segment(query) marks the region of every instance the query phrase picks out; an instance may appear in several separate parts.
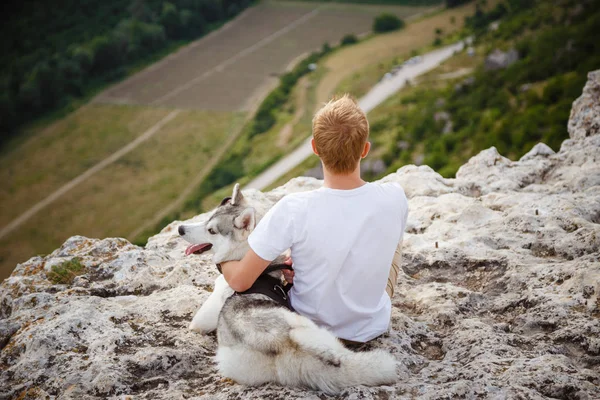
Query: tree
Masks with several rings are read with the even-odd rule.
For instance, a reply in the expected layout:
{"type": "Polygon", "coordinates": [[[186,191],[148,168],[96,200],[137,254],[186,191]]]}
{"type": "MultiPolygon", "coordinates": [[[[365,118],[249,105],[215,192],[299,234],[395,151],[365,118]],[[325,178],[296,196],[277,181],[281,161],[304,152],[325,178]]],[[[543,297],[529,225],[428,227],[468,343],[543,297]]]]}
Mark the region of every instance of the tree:
{"type": "Polygon", "coordinates": [[[449,8],[451,8],[459,6],[468,2],[472,0],[446,0],[446,6],[449,8]]]}
{"type": "Polygon", "coordinates": [[[346,34],[341,40],[340,44],[343,46],[353,44],[358,42],[358,41],[357,37],[353,34],[346,34]]]}
{"type": "Polygon", "coordinates": [[[132,18],[144,22],[153,22],[154,18],[152,12],[147,5],[145,0],[133,0],[129,8],[132,18]]]}
{"type": "Polygon", "coordinates": [[[404,26],[404,22],[394,14],[387,13],[383,13],[375,18],[373,25],[373,31],[377,33],[387,32],[396,30],[401,28],[404,26]]]}
{"type": "Polygon", "coordinates": [[[110,36],[96,36],[91,43],[91,49],[93,53],[93,67],[94,72],[101,74],[121,65],[124,60],[124,55],[120,40],[118,38],[110,36]]]}
{"type": "Polygon", "coordinates": [[[181,37],[181,22],[179,14],[177,10],[176,6],[171,3],[165,2],[163,6],[160,18],[160,23],[164,28],[167,36],[171,39],[177,39],[181,37]]]}
{"type": "Polygon", "coordinates": [[[206,22],[201,14],[184,9],[180,13],[180,17],[182,33],[182,37],[189,39],[193,39],[203,34],[206,28],[206,22]]]}
{"type": "Polygon", "coordinates": [[[71,60],[75,62],[78,66],[82,72],[87,73],[93,65],[93,53],[89,48],[78,46],[73,49],[70,53],[71,60]]]}

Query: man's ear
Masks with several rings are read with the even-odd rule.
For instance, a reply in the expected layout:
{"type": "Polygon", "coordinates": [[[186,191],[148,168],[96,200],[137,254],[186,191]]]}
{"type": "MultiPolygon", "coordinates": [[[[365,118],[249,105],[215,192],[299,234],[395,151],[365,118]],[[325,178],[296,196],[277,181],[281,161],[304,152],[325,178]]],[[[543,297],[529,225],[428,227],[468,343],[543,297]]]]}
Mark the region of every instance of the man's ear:
{"type": "Polygon", "coordinates": [[[241,205],[244,199],[243,195],[241,192],[239,183],[236,183],[234,187],[231,202],[232,205],[241,205]]]}
{"type": "Polygon", "coordinates": [[[370,150],[371,146],[371,143],[367,141],[364,146],[363,151],[361,155],[361,158],[365,158],[368,154],[370,150]]]}
{"type": "Polygon", "coordinates": [[[318,152],[316,148],[316,144],[315,143],[314,138],[311,139],[311,144],[312,150],[315,155],[319,156],[318,152]]]}
{"type": "Polygon", "coordinates": [[[244,229],[250,231],[254,230],[255,224],[255,211],[253,207],[248,207],[237,217],[234,220],[234,226],[239,229],[244,229]]]}

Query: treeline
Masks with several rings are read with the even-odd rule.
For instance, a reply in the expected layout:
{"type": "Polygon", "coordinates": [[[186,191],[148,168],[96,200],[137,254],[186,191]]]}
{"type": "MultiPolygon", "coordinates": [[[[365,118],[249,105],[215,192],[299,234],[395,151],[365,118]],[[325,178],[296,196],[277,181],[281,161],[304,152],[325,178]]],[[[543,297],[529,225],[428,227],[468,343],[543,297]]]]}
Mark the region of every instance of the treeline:
{"type": "Polygon", "coordinates": [[[460,166],[470,157],[491,146],[496,146],[501,154],[517,159],[541,141],[558,150],[563,140],[568,139],[567,124],[572,103],[581,93],[588,72],[600,68],[600,6],[598,2],[589,3],[583,8],[576,7],[575,2],[563,2],[561,8],[532,1],[528,7],[511,8],[511,1],[499,6],[487,14],[483,13],[470,19],[471,28],[479,30],[480,26],[473,18],[479,18],[494,21],[502,9],[503,18],[497,31],[481,33],[477,40],[479,44],[486,43],[488,48],[515,46],[519,54],[520,60],[505,69],[487,71],[481,66],[472,77],[442,89],[415,89],[411,95],[403,99],[404,108],[372,123],[372,132],[374,136],[393,129],[395,138],[382,157],[391,170],[413,162],[418,147],[425,150],[423,163],[430,166],[446,177],[452,177],[460,166]],[[449,120],[451,129],[442,133],[449,120]],[[403,150],[399,150],[397,143],[403,142],[403,150]]]}
{"type": "Polygon", "coordinates": [[[411,6],[429,6],[441,4],[445,0],[304,0],[307,1],[311,1],[323,3],[346,3],[363,4],[386,5],[411,6]]]}
{"type": "Polygon", "coordinates": [[[173,0],[169,2],[154,0],[133,0],[110,2],[92,0],[76,2],[63,0],[63,2],[26,1],[13,9],[10,18],[4,16],[2,47],[2,68],[0,72],[0,145],[16,131],[19,126],[57,108],[66,106],[71,100],[85,95],[90,89],[124,76],[128,67],[149,58],[172,45],[195,39],[234,16],[249,5],[252,0],[173,0]]]}
{"type": "MultiPolygon", "coordinates": [[[[321,51],[314,52],[297,64],[292,71],[284,73],[280,78],[280,82],[277,88],[268,94],[259,107],[250,125],[249,132],[250,137],[266,132],[276,123],[276,114],[288,100],[291,91],[301,77],[310,71],[311,64],[315,63],[322,57],[331,51],[329,44],[325,43],[322,47],[321,51]]],[[[348,39],[350,35],[346,35],[346,40],[353,40],[354,44],[357,38],[348,39]]]]}

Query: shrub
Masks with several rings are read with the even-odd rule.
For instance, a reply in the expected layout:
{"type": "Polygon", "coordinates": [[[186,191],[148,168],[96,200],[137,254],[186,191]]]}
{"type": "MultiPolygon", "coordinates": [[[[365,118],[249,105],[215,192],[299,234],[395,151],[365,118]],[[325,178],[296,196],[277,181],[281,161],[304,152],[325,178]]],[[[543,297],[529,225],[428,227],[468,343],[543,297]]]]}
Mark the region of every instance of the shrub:
{"type": "Polygon", "coordinates": [[[0,144],[9,136],[8,134],[17,123],[18,122],[17,115],[15,109],[15,105],[12,101],[8,94],[4,90],[0,96],[0,144]]]}
{"type": "Polygon", "coordinates": [[[79,258],[76,257],[72,259],[61,263],[52,267],[50,272],[47,274],[47,278],[54,284],[71,284],[76,276],[84,274],[85,269],[84,265],[82,265],[79,258]]]}
{"type": "Polygon", "coordinates": [[[80,46],[73,48],[70,54],[71,58],[79,67],[82,72],[88,72],[92,66],[93,62],[93,55],[92,51],[88,48],[80,46]]]}
{"type": "Polygon", "coordinates": [[[387,13],[383,13],[375,18],[373,25],[373,32],[380,33],[392,31],[400,29],[404,26],[404,22],[394,14],[387,13]]]}
{"type": "Polygon", "coordinates": [[[201,35],[205,32],[206,28],[206,22],[201,14],[192,12],[188,10],[182,10],[180,14],[181,26],[182,32],[182,37],[189,39],[193,39],[201,35]]]}
{"type": "Polygon", "coordinates": [[[449,9],[450,8],[456,7],[469,2],[470,0],[446,0],[446,5],[449,9]]]}
{"type": "Polygon", "coordinates": [[[162,11],[160,17],[160,23],[164,28],[167,36],[172,39],[176,39],[181,37],[181,21],[180,16],[177,10],[176,6],[166,1],[163,5],[162,11]]]}
{"type": "Polygon", "coordinates": [[[116,38],[105,36],[98,36],[93,39],[90,46],[93,54],[93,62],[92,69],[95,73],[102,74],[121,65],[124,60],[124,53],[116,38]]]}
{"type": "Polygon", "coordinates": [[[353,34],[347,34],[341,39],[340,44],[342,46],[353,44],[358,42],[358,41],[357,37],[353,34]]]}
{"type": "Polygon", "coordinates": [[[82,95],[82,77],[83,75],[82,70],[78,62],[71,60],[60,58],[57,63],[57,71],[63,82],[65,88],[68,93],[76,95],[82,95]]]}

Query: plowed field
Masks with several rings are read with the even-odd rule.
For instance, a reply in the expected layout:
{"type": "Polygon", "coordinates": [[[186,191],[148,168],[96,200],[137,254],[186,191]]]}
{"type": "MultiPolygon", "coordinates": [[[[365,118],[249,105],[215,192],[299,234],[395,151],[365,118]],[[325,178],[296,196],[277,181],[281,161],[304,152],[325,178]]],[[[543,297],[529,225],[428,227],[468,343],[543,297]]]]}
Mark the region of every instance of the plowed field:
{"type": "Polygon", "coordinates": [[[253,104],[249,104],[249,99],[254,99],[257,92],[284,71],[288,65],[304,53],[318,49],[324,43],[337,43],[347,33],[361,34],[370,31],[374,17],[384,11],[394,13],[403,18],[427,10],[421,7],[398,7],[285,2],[264,2],[246,11],[221,29],[192,44],[101,94],[96,101],[133,104],[147,104],[187,109],[198,109],[230,111],[251,109],[253,104]]]}

